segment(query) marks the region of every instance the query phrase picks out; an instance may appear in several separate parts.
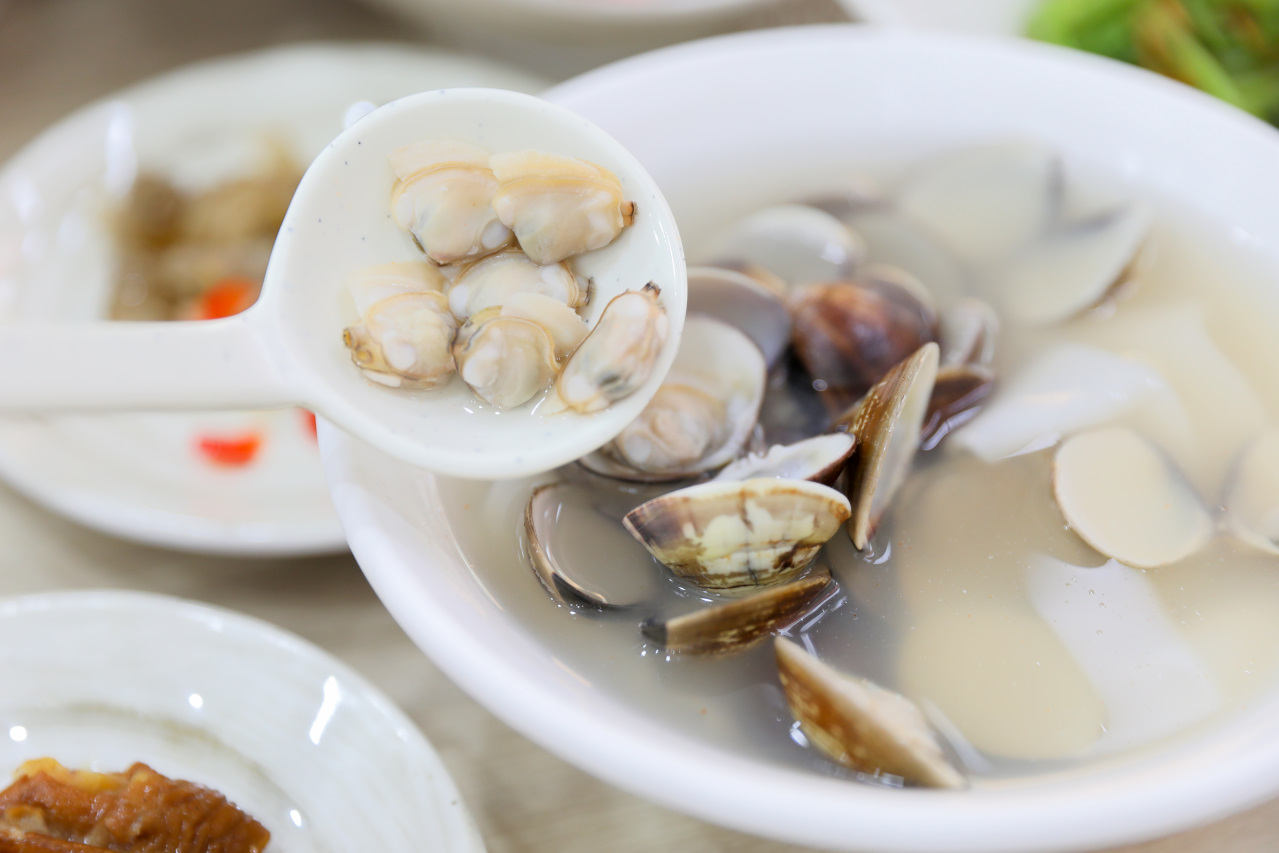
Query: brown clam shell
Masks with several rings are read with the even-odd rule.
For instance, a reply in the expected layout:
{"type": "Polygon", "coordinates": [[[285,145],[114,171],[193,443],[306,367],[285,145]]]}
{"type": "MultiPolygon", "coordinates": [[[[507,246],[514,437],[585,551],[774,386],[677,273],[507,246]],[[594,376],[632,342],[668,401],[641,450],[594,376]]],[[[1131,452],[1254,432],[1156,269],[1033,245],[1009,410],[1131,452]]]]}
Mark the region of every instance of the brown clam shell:
{"type": "Polygon", "coordinates": [[[813,561],[822,547],[849,517],[849,501],[835,489],[807,481],[758,478],[738,481],[714,481],[685,488],[648,501],[626,515],[624,525],[656,559],[680,577],[707,589],[748,591],[761,586],[783,583],[798,577],[813,561]]]}
{"type": "Polygon", "coordinates": [[[947,435],[965,424],[975,416],[994,388],[994,373],[989,369],[973,365],[945,367],[938,370],[924,423],[921,429],[920,440],[921,449],[930,450],[936,447],[947,435]]]}
{"type": "Polygon", "coordinates": [[[834,398],[836,407],[841,407],[860,396],[892,368],[924,344],[937,339],[937,320],[935,311],[908,288],[896,282],[879,279],[868,279],[807,285],[795,288],[788,294],[787,303],[792,315],[795,351],[815,382],[834,398]]]}
{"type": "Polygon", "coordinates": [[[963,775],[947,761],[936,738],[918,708],[906,698],[865,680],[841,673],[811,655],[795,643],[779,636],[774,643],[780,679],[789,707],[810,743],[833,761],[863,773],[896,776],[908,783],[939,788],[960,788],[966,784],[963,775]]]}
{"type": "Polygon", "coordinates": [[[906,474],[919,444],[919,438],[937,371],[939,345],[930,342],[921,347],[912,355],[891,369],[837,425],[852,432],[856,441],[856,448],[846,470],[846,491],[853,509],[848,528],[850,538],[859,550],[865,548],[872,532],[906,474]]]}
{"type": "Polygon", "coordinates": [[[641,624],[642,633],[662,646],[666,651],[687,654],[712,655],[743,651],[760,643],[772,633],[802,616],[828,586],[831,579],[829,569],[823,568],[799,580],[763,589],[739,600],[719,604],[667,620],[650,619],[641,624]]]}

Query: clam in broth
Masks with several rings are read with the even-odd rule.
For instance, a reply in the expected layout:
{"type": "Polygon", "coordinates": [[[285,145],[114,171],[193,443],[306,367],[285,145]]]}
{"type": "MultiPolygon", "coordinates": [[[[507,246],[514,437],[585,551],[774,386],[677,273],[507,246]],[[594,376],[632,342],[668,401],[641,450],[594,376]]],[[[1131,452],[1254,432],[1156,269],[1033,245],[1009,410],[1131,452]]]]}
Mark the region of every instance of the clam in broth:
{"type": "MultiPolygon", "coordinates": [[[[1279,415],[1279,296],[1265,262],[1230,242],[1220,227],[1182,213],[1175,202],[1114,197],[1076,175],[1051,152],[998,145],[911,167],[878,197],[849,205],[850,222],[873,209],[877,230],[866,235],[867,258],[877,258],[875,233],[894,233],[895,246],[929,245],[929,268],[956,258],[934,307],[940,319],[943,371],[966,369],[983,392],[931,449],[921,450],[861,550],[842,532],[826,541],[802,579],[829,571],[832,579],[801,613],[771,627],[828,668],[906,697],[940,736],[941,755],[976,787],[993,778],[1047,773],[1156,742],[1240,708],[1274,685],[1279,673],[1279,560],[1274,551],[1277,493],[1250,470],[1271,464],[1279,415]],[[1194,496],[1195,543],[1151,567],[1076,527],[1070,502],[1059,508],[1053,486],[1054,460],[1072,437],[1110,430],[1137,436],[1147,460],[1131,468],[1159,473],[1137,489],[1154,503],[1167,482],[1194,496]],[[1057,252],[1032,243],[1080,239],[1107,220],[1129,228],[1153,211],[1139,241],[1128,230],[1113,239],[1140,254],[1126,265],[1098,247],[1094,274],[1080,292],[1040,314],[998,290],[1010,285],[1005,271],[1057,252]],[[998,184],[981,202],[984,215],[1018,227],[961,245],[977,217],[952,198],[919,217],[915,208],[950,184],[970,188],[974,181],[998,184]],[[969,309],[978,333],[945,319],[968,299],[993,308],[969,309]],[[937,187],[921,186],[933,169],[943,172],[937,187]],[[924,237],[900,239],[911,228],[924,237]]],[[[646,713],[721,748],[837,776],[894,783],[866,768],[850,769],[819,750],[787,707],[770,643],[711,657],[674,651],[647,625],[696,624],[712,609],[741,598],[668,572],[633,539],[615,536],[624,516],[642,504],[689,487],[689,481],[661,484],[623,482],[574,468],[557,474],[596,495],[576,507],[578,554],[608,553],[611,570],[659,579],[623,611],[603,611],[550,601],[529,569],[524,540],[490,533],[519,530],[529,491],[478,484],[449,485],[450,517],[464,551],[487,587],[565,663],[646,713]]],[[[786,356],[772,374],[786,376],[790,394],[816,396],[786,356]]],[[[865,271],[854,262],[845,273],[854,280],[865,271]]]]}

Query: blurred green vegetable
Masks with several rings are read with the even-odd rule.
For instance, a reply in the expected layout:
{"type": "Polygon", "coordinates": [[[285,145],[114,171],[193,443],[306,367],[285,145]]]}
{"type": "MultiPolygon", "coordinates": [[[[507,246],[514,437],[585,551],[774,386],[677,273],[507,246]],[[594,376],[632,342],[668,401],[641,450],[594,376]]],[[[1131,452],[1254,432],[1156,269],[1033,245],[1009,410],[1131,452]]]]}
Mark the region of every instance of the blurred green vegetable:
{"type": "Polygon", "coordinates": [[[1148,68],[1202,89],[1275,124],[1279,124],[1279,0],[1047,0],[1038,7],[1027,28],[1031,37],[1096,53],[1148,68]]]}

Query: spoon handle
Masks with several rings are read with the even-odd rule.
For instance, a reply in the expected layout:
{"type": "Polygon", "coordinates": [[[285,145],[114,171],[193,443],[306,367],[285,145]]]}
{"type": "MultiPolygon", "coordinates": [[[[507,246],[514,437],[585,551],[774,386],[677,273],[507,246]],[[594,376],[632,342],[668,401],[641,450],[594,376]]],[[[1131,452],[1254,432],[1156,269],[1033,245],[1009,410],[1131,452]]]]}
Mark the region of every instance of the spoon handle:
{"type": "Polygon", "coordinates": [[[253,311],[229,318],[211,321],[134,323],[122,322],[19,326],[0,329],[0,412],[74,412],[124,410],[222,409],[283,407],[297,403],[296,389],[289,386],[279,358],[266,345],[253,311]]]}

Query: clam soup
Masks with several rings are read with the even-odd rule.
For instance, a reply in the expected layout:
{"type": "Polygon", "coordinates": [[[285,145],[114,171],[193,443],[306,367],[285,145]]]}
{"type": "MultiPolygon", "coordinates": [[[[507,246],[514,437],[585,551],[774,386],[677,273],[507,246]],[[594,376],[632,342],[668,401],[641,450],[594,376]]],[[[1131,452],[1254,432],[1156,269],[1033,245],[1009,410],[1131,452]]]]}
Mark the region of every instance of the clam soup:
{"type": "MultiPolygon", "coordinates": [[[[979,786],[1141,748],[1244,708],[1279,678],[1279,438],[1279,293],[1272,270],[1240,235],[1156,197],[1116,198],[1098,176],[1081,175],[1036,144],[993,144],[843,183],[857,191],[764,186],[685,228],[689,260],[748,268],[754,259],[724,255],[735,227],[777,204],[803,203],[850,228],[851,242],[814,237],[827,268],[810,256],[792,270],[773,269],[787,298],[810,277],[901,280],[937,313],[942,364],[978,364],[993,377],[993,390],[953,420],[934,448],[918,452],[863,550],[841,528],[805,574],[829,570],[834,581],[779,630],[825,663],[906,695],[923,710],[960,770],[979,786]],[[951,309],[972,299],[993,307],[997,328],[957,356],[951,309]],[[1197,533],[1170,551],[1158,523],[1172,496],[1183,494],[1197,533]],[[1120,545],[1105,528],[1119,512],[1143,501],[1156,504],[1149,535],[1144,515],[1119,524],[1120,545]],[[1065,454],[1069,442],[1109,430],[1123,431],[1123,439],[1065,454]]],[[[731,599],[671,574],[622,527],[622,517],[647,500],[691,483],[614,478],[572,466],[536,480],[496,483],[440,481],[460,549],[485,590],[574,673],[707,743],[834,775],[861,776],[814,751],[786,706],[770,641],[736,653],[705,656],[670,652],[639,626],[731,599]],[[561,565],[580,567],[588,585],[626,575],[604,609],[547,593],[532,570],[524,516],[531,491],[545,482],[563,482],[546,544],[561,565]]],[[[863,388],[835,389],[787,354],[770,368],[760,423],[766,445],[821,432],[863,388]]]]}

